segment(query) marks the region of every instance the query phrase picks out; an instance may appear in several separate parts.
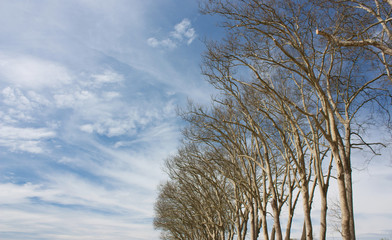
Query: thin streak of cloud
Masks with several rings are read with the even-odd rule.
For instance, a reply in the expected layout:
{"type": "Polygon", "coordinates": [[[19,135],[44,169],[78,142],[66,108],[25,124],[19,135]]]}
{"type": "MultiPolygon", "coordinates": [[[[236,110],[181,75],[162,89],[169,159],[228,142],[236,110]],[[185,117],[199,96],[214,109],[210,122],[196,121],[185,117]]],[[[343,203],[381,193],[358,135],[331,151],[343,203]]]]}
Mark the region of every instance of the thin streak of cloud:
{"type": "Polygon", "coordinates": [[[81,214],[79,209],[68,209],[66,210],[52,206],[48,206],[36,205],[32,207],[27,205],[22,205],[18,208],[12,208],[0,206],[0,210],[6,218],[0,218],[0,227],[9,231],[0,232],[1,239],[40,239],[44,240],[61,239],[78,239],[93,240],[97,239],[104,240],[112,240],[114,235],[117,240],[129,240],[130,238],[135,240],[144,239],[158,239],[158,233],[153,231],[152,224],[146,224],[146,218],[134,217],[118,215],[109,217],[105,214],[93,212],[84,212],[81,214]],[[20,230],[23,225],[23,231],[20,230]]]}
{"type": "Polygon", "coordinates": [[[152,47],[156,48],[158,47],[162,47],[172,49],[177,47],[177,45],[172,39],[166,38],[168,39],[159,40],[153,37],[152,37],[147,40],[147,44],[152,47]]]}
{"type": "Polygon", "coordinates": [[[22,128],[7,126],[0,125],[0,146],[6,147],[13,151],[24,151],[32,153],[41,153],[45,150],[42,141],[46,139],[52,138],[56,136],[55,132],[49,129],[45,128],[22,128]]]}
{"type": "Polygon", "coordinates": [[[100,74],[96,74],[92,75],[92,76],[96,83],[102,84],[107,83],[116,83],[120,82],[124,80],[124,77],[121,75],[113,71],[107,70],[100,74]]]}
{"type": "Polygon", "coordinates": [[[60,85],[71,83],[72,79],[71,75],[65,67],[58,63],[37,58],[25,55],[23,56],[10,56],[0,52],[0,76],[10,84],[23,88],[36,89],[41,89],[47,87],[52,88],[62,86],[60,85]]]}

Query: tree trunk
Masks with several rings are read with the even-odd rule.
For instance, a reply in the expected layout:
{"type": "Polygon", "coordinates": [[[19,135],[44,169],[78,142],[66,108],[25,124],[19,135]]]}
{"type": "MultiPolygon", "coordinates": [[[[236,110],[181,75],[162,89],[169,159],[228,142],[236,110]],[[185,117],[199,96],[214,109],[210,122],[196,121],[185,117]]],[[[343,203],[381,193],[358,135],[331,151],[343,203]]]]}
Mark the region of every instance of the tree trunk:
{"type": "Polygon", "coordinates": [[[271,232],[271,236],[270,240],[275,240],[275,225],[274,225],[271,232]]]}
{"type": "MultiPolygon", "coordinates": [[[[342,236],[344,240],[353,240],[351,233],[350,224],[350,220],[351,216],[349,204],[347,198],[347,185],[345,177],[346,154],[344,150],[344,146],[336,124],[334,116],[333,111],[331,107],[327,107],[327,113],[329,125],[328,127],[331,136],[330,145],[335,162],[337,171],[337,179],[339,199],[341,211],[341,224],[342,236]]],[[[325,103],[325,108],[327,105],[325,103]]]]}
{"type": "Polygon", "coordinates": [[[337,172],[337,181],[339,194],[341,213],[341,218],[342,236],[344,240],[352,240],[351,234],[350,223],[350,218],[351,214],[349,208],[347,198],[347,191],[345,181],[345,176],[341,160],[339,154],[335,152],[334,156],[336,160],[337,172]]]}
{"type": "MultiPolygon", "coordinates": [[[[345,124],[345,150],[344,152],[345,156],[344,161],[345,159],[345,180],[346,186],[347,200],[350,213],[350,227],[351,239],[355,240],[355,230],[354,217],[353,196],[352,182],[352,178],[351,157],[351,130],[350,123],[348,120],[345,124]]],[[[348,118],[348,116],[345,117],[348,118]]]]}
{"type": "Polygon", "coordinates": [[[351,167],[348,167],[345,171],[345,179],[346,187],[347,199],[350,215],[350,227],[351,239],[355,240],[355,227],[354,218],[353,199],[352,180],[351,167]]]}
{"type": "Polygon", "coordinates": [[[312,240],[313,238],[312,226],[311,217],[311,211],[309,199],[309,191],[306,176],[302,176],[302,184],[301,189],[303,201],[304,220],[306,228],[306,239],[308,240],[312,240]]]}
{"type": "Polygon", "coordinates": [[[272,201],[271,205],[273,210],[274,220],[274,228],[277,240],[282,240],[282,233],[280,223],[280,214],[277,205],[277,201],[276,199],[272,199],[272,201]]]}
{"type": "Polygon", "coordinates": [[[320,223],[320,240],[324,240],[326,239],[327,223],[327,198],[325,189],[320,185],[320,190],[321,204],[320,223]]]}
{"type": "Polygon", "coordinates": [[[251,200],[250,205],[251,206],[250,213],[250,218],[251,216],[250,223],[250,232],[251,234],[250,239],[253,240],[257,240],[256,228],[256,222],[257,220],[255,214],[255,208],[253,202],[253,200],[251,200]]]}
{"type": "Polygon", "coordinates": [[[286,240],[290,240],[291,227],[292,223],[293,215],[294,214],[290,213],[289,218],[287,222],[286,228],[285,239],[286,240]]]}
{"type": "Polygon", "coordinates": [[[268,229],[266,214],[266,212],[263,212],[263,218],[262,222],[263,234],[264,240],[269,240],[268,229]]]}

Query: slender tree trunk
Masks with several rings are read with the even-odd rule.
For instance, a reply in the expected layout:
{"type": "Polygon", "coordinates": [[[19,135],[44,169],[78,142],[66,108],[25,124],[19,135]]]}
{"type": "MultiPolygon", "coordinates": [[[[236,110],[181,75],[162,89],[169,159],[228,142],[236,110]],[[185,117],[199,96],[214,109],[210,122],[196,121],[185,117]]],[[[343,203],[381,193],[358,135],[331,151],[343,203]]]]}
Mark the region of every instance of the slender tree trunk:
{"type": "Polygon", "coordinates": [[[243,225],[241,229],[242,229],[242,232],[240,233],[239,234],[241,240],[245,240],[247,232],[248,228],[247,230],[247,226],[248,218],[247,220],[243,222],[243,225]]]}
{"type": "Polygon", "coordinates": [[[290,213],[289,218],[287,222],[286,228],[285,239],[286,240],[290,240],[291,227],[292,223],[293,215],[294,214],[290,213]]]}
{"type": "Polygon", "coordinates": [[[275,240],[275,231],[276,233],[275,229],[275,225],[274,225],[271,232],[271,236],[270,240],[275,240]]]}
{"type": "MultiPolygon", "coordinates": [[[[294,215],[294,211],[296,203],[296,199],[293,207],[293,201],[292,197],[293,193],[293,189],[290,187],[289,199],[288,201],[289,207],[288,212],[289,210],[289,215],[286,227],[285,240],[290,240],[291,229],[293,217],[294,215]]],[[[289,184],[291,187],[291,182],[289,179],[289,184]]]]}
{"type": "Polygon", "coordinates": [[[260,204],[264,205],[260,207],[262,211],[263,218],[262,219],[262,224],[264,240],[269,240],[268,228],[267,217],[267,206],[268,202],[267,185],[267,178],[264,173],[262,177],[263,181],[263,196],[262,203],[260,203],[260,204]]]}
{"type": "Polygon", "coordinates": [[[253,198],[250,203],[251,208],[250,211],[250,218],[251,216],[250,223],[250,232],[251,234],[250,239],[253,240],[257,240],[256,227],[256,223],[255,208],[253,202],[253,198]]]}
{"type": "Polygon", "coordinates": [[[277,240],[282,240],[282,233],[280,223],[280,215],[277,204],[277,200],[276,199],[272,199],[272,201],[271,205],[273,210],[274,220],[274,228],[277,240]]]}
{"type": "Polygon", "coordinates": [[[269,240],[268,229],[267,221],[266,212],[263,212],[263,218],[262,222],[263,234],[264,240],[269,240]]]}
{"type": "MultiPolygon", "coordinates": [[[[351,157],[351,130],[350,123],[349,121],[345,123],[345,141],[344,145],[345,149],[344,154],[345,152],[345,159],[344,157],[345,162],[344,167],[345,165],[345,180],[346,186],[347,200],[350,213],[350,227],[351,239],[355,240],[355,227],[354,218],[353,197],[352,178],[351,157]]],[[[349,116],[346,116],[347,120],[349,116]]]]}
{"type": "Polygon", "coordinates": [[[303,201],[304,220],[306,227],[306,239],[308,240],[312,240],[313,238],[312,226],[311,217],[311,211],[309,199],[309,191],[306,176],[302,176],[302,184],[301,189],[303,201]]]}
{"type": "Polygon", "coordinates": [[[346,161],[343,143],[342,144],[342,139],[337,128],[337,125],[335,121],[334,115],[331,108],[327,106],[327,118],[329,126],[327,126],[330,132],[331,138],[330,145],[335,162],[337,171],[337,178],[338,190],[341,212],[341,224],[342,236],[344,240],[353,240],[351,235],[350,222],[351,215],[350,210],[349,204],[347,198],[347,186],[345,176],[345,167],[346,161]]]}
{"type": "Polygon", "coordinates": [[[355,232],[354,210],[353,207],[353,198],[352,181],[351,168],[345,172],[345,177],[347,192],[347,199],[349,207],[350,213],[350,227],[351,239],[355,240],[356,239],[355,232]]]}
{"type": "Polygon", "coordinates": [[[334,157],[336,159],[337,173],[337,180],[339,196],[340,201],[341,213],[341,218],[342,236],[344,240],[352,240],[351,235],[350,222],[350,218],[351,214],[349,208],[347,198],[347,193],[345,177],[343,166],[339,154],[335,151],[333,151],[334,157]]]}
{"type": "Polygon", "coordinates": [[[324,240],[326,239],[327,223],[327,199],[326,192],[320,184],[320,190],[321,204],[320,223],[320,240],[324,240]]]}

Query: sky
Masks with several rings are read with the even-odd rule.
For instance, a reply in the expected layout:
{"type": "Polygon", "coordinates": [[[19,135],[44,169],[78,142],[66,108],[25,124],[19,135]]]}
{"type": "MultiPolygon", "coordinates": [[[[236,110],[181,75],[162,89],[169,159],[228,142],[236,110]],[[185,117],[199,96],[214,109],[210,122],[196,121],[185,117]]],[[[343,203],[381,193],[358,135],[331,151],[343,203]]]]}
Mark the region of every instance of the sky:
{"type": "MultiPolygon", "coordinates": [[[[154,215],[153,208],[157,193],[157,186],[167,178],[162,170],[164,161],[170,154],[174,154],[179,143],[183,123],[176,115],[177,108],[186,105],[188,99],[206,105],[214,91],[200,73],[201,55],[205,49],[204,39],[220,39],[222,30],[217,27],[217,18],[199,14],[197,0],[42,0],[38,1],[20,0],[1,0],[0,5],[0,239],[13,240],[31,239],[38,240],[78,239],[159,240],[159,234],[152,225],[154,215]]],[[[392,238],[392,172],[390,152],[386,151],[386,155],[374,159],[369,163],[358,154],[358,170],[354,170],[354,185],[357,232],[361,239],[392,238]]]]}

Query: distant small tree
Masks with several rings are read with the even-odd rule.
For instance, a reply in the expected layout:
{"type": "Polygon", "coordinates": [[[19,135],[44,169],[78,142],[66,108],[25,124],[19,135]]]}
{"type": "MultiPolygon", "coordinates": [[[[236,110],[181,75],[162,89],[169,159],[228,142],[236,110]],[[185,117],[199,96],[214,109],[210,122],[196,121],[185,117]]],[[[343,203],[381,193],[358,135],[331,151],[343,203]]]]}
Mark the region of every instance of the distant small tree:
{"type": "Polygon", "coordinates": [[[163,239],[191,239],[197,239],[232,240],[234,236],[234,222],[233,189],[225,177],[218,172],[213,166],[208,159],[213,156],[208,152],[203,152],[193,144],[184,146],[175,156],[168,159],[166,163],[166,169],[171,180],[161,186],[159,195],[155,207],[155,215],[154,226],[158,229],[163,230],[163,239]]]}

